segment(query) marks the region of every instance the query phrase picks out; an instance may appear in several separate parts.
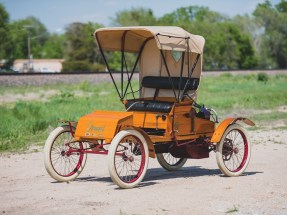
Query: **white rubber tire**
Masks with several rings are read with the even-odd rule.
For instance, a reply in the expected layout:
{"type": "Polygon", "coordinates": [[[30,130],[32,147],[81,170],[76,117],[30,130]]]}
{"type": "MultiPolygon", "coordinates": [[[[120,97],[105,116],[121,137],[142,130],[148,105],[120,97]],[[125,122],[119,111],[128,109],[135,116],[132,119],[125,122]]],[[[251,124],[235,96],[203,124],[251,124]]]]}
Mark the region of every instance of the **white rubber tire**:
{"type": "Polygon", "coordinates": [[[172,165],[165,159],[164,154],[170,154],[167,156],[172,156],[173,159],[174,157],[169,153],[159,153],[161,154],[156,154],[157,158],[158,161],[161,166],[168,171],[175,171],[181,168],[182,168],[182,166],[186,163],[187,159],[188,158],[180,158],[180,160],[176,163],[172,165]]]}
{"type": "Polygon", "coordinates": [[[240,175],[244,172],[247,167],[248,166],[251,155],[251,145],[249,140],[247,134],[246,130],[241,126],[240,125],[235,123],[229,126],[228,127],[225,131],[220,142],[216,145],[216,157],[218,166],[222,173],[226,175],[226,176],[235,177],[240,175]],[[222,154],[223,149],[224,141],[227,135],[234,130],[240,131],[245,137],[247,142],[247,153],[244,164],[243,165],[241,161],[242,166],[237,170],[239,171],[232,171],[228,169],[224,162],[222,154]]]}
{"type": "Polygon", "coordinates": [[[121,188],[123,188],[127,189],[132,188],[138,185],[143,179],[146,173],[148,165],[149,153],[147,144],[145,139],[138,131],[134,130],[123,130],[118,133],[113,139],[110,145],[108,153],[108,167],[110,175],[111,178],[113,182],[121,188]],[[141,174],[137,180],[133,182],[129,183],[124,182],[119,176],[116,169],[115,162],[115,155],[118,145],[123,138],[127,137],[128,136],[134,136],[136,137],[142,142],[145,154],[145,161],[143,169],[141,174]]]}
{"type": "MultiPolygon", "coordinates": [[[[65,177],[57,173],[54,168],[51,161],[51,150],[54,143],[57,138],[63,133],[68,132],[70,131],[70,127],[65,125],[63,126],[58,127],[51,132],[47,139],[45,143],[44,150],[44,162],[46,170],[51,177],[56,180],[62,182],[66,182],[71,181],[78,177],[84,168],[85,164],[86,164],[87,154],[83,154],[83,158],[82,163],[78,170],[73,175],[65,177]]],[[[83,143],[84,145],[85,148],[85,143],[83,143]]],[[[75,130],[75,128],[72,129],[75,130]]]]}

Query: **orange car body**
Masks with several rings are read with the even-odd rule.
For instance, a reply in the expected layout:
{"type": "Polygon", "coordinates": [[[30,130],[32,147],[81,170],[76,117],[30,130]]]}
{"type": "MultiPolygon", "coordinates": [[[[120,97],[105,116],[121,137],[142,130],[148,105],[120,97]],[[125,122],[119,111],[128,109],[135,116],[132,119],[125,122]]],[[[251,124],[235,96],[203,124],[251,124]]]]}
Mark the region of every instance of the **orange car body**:
{"type": "MultiPolygon", "coordinates": [[[[121,130],[132,128],[138,130],[142,133],[145,133],[143,129],[148,129],[163,130],[162,135],[149,135],[145,134],[146,138],[148,138],[152,144],[175,141],[173,140],[175,139],[179,141],[201,138],[211,138],[215,130],[215,122],[205,119],[199,118],[191,114],[194,108],[190,102],[183,102],[179,103],[175,103],[170,113],[162,114],[155,112],[147,112],[137,111],[129,112],[107,111],[96,111],[81,117],[78,121],[74,137],[77,140],[87,141],[91,142],[99,140],[103,140],[107,143],[110,143],[116,134],[121,130]]],[[[154,149],[152,145],[148,143],[151,154],[154,154],[154,149]]]]}
{"type": "Polygon", "coordinates": [[[246,118],[228,118],[221,122],[221,124],[216,128],[215,122],[197,117],[191,114],[195,108],[188,102],[181,102],[174,105],[170,113],[164,114],[160,114],[156,112],[130,112],[108,111],[95,111],[80,118],[77,125],[74,137],[78,140],[93,142],[94,141],[103,140],[107,143],[110,143],[116,134],[121,130],[132,128],[140,131],[148,140],[148,144],[151,158],[155,156],[153,144],[166,142],[170,142],[175,140],[179,141],[190,140],[200,138],[210,138],[213,143],[215,144],[219,142],[224,132],[228,126],[238,120],[240,120],[249,125],[255,125],[252,121],[246,118]],[[165,130],[161,135],[147,135],[144,131],[145,128],[161,130],[165,130]]]}

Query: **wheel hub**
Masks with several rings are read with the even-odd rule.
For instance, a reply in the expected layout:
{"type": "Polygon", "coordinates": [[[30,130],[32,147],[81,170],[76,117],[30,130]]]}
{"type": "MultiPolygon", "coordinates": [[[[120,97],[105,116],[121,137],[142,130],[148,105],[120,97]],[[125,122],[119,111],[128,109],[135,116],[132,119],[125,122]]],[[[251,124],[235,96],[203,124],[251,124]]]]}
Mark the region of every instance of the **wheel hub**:
{"type": "Polygon", "coordinates": [[[135,156],[140,155],[141,155],[141,146],[139,144],[135,144],[135,146],[132,151],[134,155],[137,155],[135,156]]]}
{"type": "Polygon", "coordinates": [[[129,159],[129,158],[124,152],[122,156],[122,157],[124,161],[128,161],[129,159]]]}
{"type": "Polygon", "coordinates": [[[223,160],[226,161],[230,160],[232,156],[233,152],[235,153],[237,152],[235,152],[234,152],[233,148],[232,140],[227,138],[224,140],[223,151],[222,149],[223,160]]]}
{"type": "Polygon", "coordinates": [[[238,154],[239,150],[238,148],[234,148],[233,151],[235,154],[238,154]]]}
{"type": "MultiPolygon", "coordinates": [[[[63,150],[61,152],[62,157],[63,156],[67,156],[67,157],[71,156],[72,153],[68,151],[67,152],[63,150]]],[[[76,154],[79,155],[79,153],[76,154]]]]}
{"type": "Polygon", "coordinates": [[[133,162],[134,161],[134,157],[132,156],[128,156],[124,154],[123,155],[123,159],[124,161],[128,161],[133,162]]]}

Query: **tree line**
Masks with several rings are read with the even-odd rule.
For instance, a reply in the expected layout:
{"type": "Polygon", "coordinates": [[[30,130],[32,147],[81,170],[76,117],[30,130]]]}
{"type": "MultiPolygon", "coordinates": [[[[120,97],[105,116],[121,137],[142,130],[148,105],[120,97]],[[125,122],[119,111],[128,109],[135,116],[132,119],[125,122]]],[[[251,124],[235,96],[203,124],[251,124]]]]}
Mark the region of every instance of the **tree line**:
{"type": "MultiPolygon", "coordinates": [[[[268,1],[258,4],[251,15],[238,15],[234,17],[230,17],[211,10],[207,7],[192,6],[179,8],[158,18],[154,16],[153,10],[147,8],[135,8],[119,11],[112,20],[112,26],[179,26],[191,33],[201,35],[205,37],[206,41],[204,52],[204,70],[252,69],[275,69],[287,68],[287,0],[282,0],[279,4],[273,5],[268,1]]],[[[64,58],[63,71],[89,71],[93,72],[106,70],[94,39],[91,35],[95,30],[105,25],[91,22],[85,23],[75,22],[68,25],[65,29],[65,33],[61,34],[50,34],[44,24],[34,17],[27,17],[27,18],[11,22],[8,13],[2,4],[0,4],[0,60],[2,63],[2,67],[10,67],[15,59],[19,59],[28,58],[28,52],[35,58],[45,59],[50,58],[64,58]],[[30,51],[27,50],[29,45],[30,51]]],[[[111,61],[112,69],[119,70],[119,64],[116,62],[119,57],[117,53],[107,56],[111,61]]]]}

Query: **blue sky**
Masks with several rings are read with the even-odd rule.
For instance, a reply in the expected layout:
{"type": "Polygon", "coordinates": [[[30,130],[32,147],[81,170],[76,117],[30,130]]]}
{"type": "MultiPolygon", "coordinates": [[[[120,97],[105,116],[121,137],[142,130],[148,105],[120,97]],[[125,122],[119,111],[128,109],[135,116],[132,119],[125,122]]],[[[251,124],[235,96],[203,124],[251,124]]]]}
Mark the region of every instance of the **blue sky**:
{"type": "MultiPolygon", "coordinates": [[[[193,5],[209,7],[210,9],[232,17],[238,14],[252,13],[258,3],[264,2],[264,0],[200,0],[196,1],[192,0],[146,0],[142,1],[138,0],[80,0],[31,0],[0,0],[10,15],[10,21],[26,18],[28,16],[35,16],[47,27],[50,32],[56,32],[61,33],[68,24],[75,21],[80,22],[85,22],[90,21],[100,23],[107,26],[111,25],[111,20],[119,10],[128,9],[135,7],[146,7],[152,9],[156,17],[159,17],[166,13],[171,12],[180,7],[193,5]]],[[[281,0],[271,0],[272,4],[277,4],[281,0]]]]}

